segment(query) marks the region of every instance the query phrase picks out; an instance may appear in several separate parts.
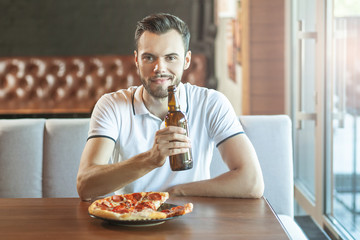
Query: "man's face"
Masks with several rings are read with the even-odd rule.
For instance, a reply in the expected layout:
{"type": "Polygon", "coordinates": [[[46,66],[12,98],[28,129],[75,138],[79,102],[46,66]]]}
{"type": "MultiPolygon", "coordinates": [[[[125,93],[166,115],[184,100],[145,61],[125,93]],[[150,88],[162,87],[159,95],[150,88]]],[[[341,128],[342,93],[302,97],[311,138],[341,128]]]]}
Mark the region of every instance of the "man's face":
{"type": "Polygon", "coordinates": [[[185,54],[184,46],[181,35],[175,30],[171,30],[166,33],[160,35],[146,31],[141,36],[138,42],[138,49],[135,53],[135,60],[139,73],[141,81],[148,93],[155,98],[164,98],[168,96],[167,87],[171,85],[178,85],[180,82],[182,77],[183,71],[190,66],[191,52],[189,51],[185,54]]]}

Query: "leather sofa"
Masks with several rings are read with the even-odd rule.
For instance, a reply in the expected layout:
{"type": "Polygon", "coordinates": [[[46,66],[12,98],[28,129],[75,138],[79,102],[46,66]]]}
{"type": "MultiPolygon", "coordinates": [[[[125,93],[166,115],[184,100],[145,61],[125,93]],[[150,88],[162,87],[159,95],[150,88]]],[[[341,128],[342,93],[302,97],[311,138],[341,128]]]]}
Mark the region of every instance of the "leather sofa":
{"type": "MultiPolygon", "coordinates": [[[[33,198],[66,197],[78,197],[76,186],[76,178],[81,154],[87,138],[89,118],[78,119],[0,119],[0,198],[33,198]]],[[[246,133],[252,142],[258,155],[264,176],[265,186],[264,196],[271,205],[292,239],[307,239],[293,219],[293,172],[291,126],[290,118],[283,115],[263,116],[243,116],[239,117],[246,133]]],[[[211,170],[212,177],[227,171],[227,167],[220,158],[219,153],[215,149],[211,170]]]]}
{"type": "MultiPolygon", "coordinates": [[[[105,56],[72,56],[62,57],[58,56],[4,57],[0,57],[0,114],[35,114],[90,113],[97,100],[105,93],[127,88],[131,86],[136,86],[141,84],[137,69],[132,55],[107,55],[105,56]]],[[[199,86],[207,86],[207,68],[205,55],[198,55],[194,54],[189,69],[185,71],[181,81],[199,86]]]]}

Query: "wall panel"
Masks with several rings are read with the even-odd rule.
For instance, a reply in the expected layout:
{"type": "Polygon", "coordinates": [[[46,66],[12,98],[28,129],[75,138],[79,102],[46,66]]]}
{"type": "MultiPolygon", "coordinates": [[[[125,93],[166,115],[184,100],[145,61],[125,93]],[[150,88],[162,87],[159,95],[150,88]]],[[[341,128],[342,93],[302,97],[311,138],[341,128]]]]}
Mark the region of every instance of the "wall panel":
{"type": "Polygon", "coordinates": [[[248,16],[247,21],[243,22],[246,33],[246,38],[243,38],[247,45],[244,61],[248,61],[243,71],[244,86],[246,86],[243,91],[244,101],[243,106],[244,114],[285,114],[285,73],[284,69],[285,63],[285,37],[284,33],[285,29],[285,18],[284,13],[285,0],[244,0],[244,6],[248,16]]]}

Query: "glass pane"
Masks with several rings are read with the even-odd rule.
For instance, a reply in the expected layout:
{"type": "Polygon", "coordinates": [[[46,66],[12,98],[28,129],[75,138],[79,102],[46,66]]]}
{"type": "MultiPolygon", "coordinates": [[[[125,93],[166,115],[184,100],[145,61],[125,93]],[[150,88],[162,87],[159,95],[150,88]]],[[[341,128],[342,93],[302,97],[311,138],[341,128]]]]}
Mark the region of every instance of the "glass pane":
{"type": "Polygon", "coordinates": [[[359,155],[360,143],[360,116],[347,113],[345,116],[343,128],[338,128],[338,122],[334,121],[333,157],[333,175],[334,179],[333,192],[333,208],[332,217],[357,239],[360,239],[360,168],[360,159],[359,155]]]}
{"type": "Polygon", "coordinates": [[[332,189],[332,197],[331,201],[327,203],[327,214],[349,234],[356,239],[360,239],[360,56],[360,1],[342,0],[334,0],[334,19],[333,60],[332,76],[333,82],[333,114],[332,125],[333,129],[332,152],[332,174],[333,178],[332,189]]]}
{"type": "Polygon", "coordinates": [[[302,92],[303,94],[302,99],[303,105],[303,111],[306,113],[314,113],[315,111],[315,88],[316,58],[316,43],[314,39],[308,39],[304,41],[304,59],[303,64],[302,92]]]}
{"type": "Polygon", "coordinates": [[[305,24],[305,31],[310,32],[314,32],[316,29],[316,24],[315,26],[316,20],[316,1],[312,0],[298,0],[297,3],[297,12],[298,20],[303,20],[305,24]]]}
{"type": "Polygon", "coordinates": [[[310,195],[311,200],[314,201],[315,199],[315,185],[314,181],[315,177],[315,173],[314,168],[315,160],[315,125],[314,121],[303,121],[303,128],[297,131],[297,143],[298,145],[296,149],[296,159],[297,159],[296,163],[297,181],[300,182],[305,189],[310,195]]]}
{"type": "MultiPolygon", "coordinates": [[[[315,199],[315,137],[316,139],[315,130],[315,120],[304,120],[300,129],[297,130],[297,143],[296,154],[297,164],[296,175],[298,182],[301,182],[313,202],[315,199]]],[[[315,113],[315,75],[316,43],[314,39],[308,39],[303,41],[303,55],[301,87],[302,91],[301,102],[302,100],[302,111],[305,113],[315,113]]]]}
{"type": "MultiPolygon", "coordinates": [[[[298,187],[302,188],[303,192],[313,201],[315,200],[315,131],[315,120],[303,120],[300,128],[296,130],[295,145],[295,175],[298,187]]],[[[297,53],[302,55],[301,67],[300,72],[301,79],[296,79],[300,82],[301,94],[299,100],[301,103],[301,109],[295,108],[303,113],[310,114],[315,112],[315,102],[316,52],[316,43],[314,39],[302,39],[299,48],[300,52],[297,53]]],[[[310,0],[301,0],[296,3],[297,19],[302,22],[302,32],[314,32],[316,29],[316,1],[310,0]]]]}

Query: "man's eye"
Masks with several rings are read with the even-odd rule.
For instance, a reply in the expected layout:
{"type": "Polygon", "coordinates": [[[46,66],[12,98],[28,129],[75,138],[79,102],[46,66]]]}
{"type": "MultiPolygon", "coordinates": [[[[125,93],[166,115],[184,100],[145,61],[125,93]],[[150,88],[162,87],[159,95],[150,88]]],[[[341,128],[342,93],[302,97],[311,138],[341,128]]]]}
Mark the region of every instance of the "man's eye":
{"type": "Polygon", "coordinates": [[[143,56],[143,60],[146,61],[152,61],[155,59],[151,56],[143,56]]]}
{"type": "Polygon", "coordinates": [[[167,56],[167,60],[170,61],[175,61],[177,59],[176,56],[167,56]]]}

